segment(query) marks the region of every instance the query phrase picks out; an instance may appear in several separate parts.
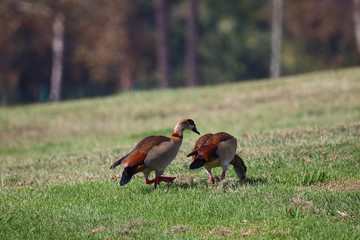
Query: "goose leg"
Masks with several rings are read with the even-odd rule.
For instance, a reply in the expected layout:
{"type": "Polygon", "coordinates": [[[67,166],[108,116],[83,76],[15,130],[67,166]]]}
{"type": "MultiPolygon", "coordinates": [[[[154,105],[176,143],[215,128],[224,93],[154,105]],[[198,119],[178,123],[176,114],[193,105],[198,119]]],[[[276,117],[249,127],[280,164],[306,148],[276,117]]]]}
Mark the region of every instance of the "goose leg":
{"type": "Polygon", "coordinates": [[[154,188],[156,189],[158,184],[161,182],[161,181],[170,183],[173,182],[176,177],[167,177],[157,176],[152,180],[150,180],[146,178],[145,181],[146,184],[150,184],[154,183],[154,188]]]}
{"type": "Polygon", "coordinates": [[[214,179],[211,173],[211,170],[210,169],[206,169],[205,167],[206,172],[208,173],[210,182],[214,185],[214,179]]]}
{"type": "Polygon", "coordinates": [[[221,177],[221,181],[224,180],[225,176],[226,170],[223,170],[221,177]]]}
{"type": "Polygon", "coordinates": [[[209,178],[210,182],[214,185],[214,179],[212,175],[210,174],[209,173],[209,178]]]}
{"type": "Polygon", "coordinates": [[[152,180],[150,180],[146,178],[145,181],[146,184],[150,184],[154,183],[156,178],[152,180]]]}
{"type": "Polygon", "coordinates": [[[222,165],[222,167],[223,171],[221,177],[221,181],[225,179],[226,172],[228,168],[228,166],[229,165],[226,164],[222,165]]]}
{"type": "Polygon", "coordinates": [[[159,181],[158,177],[156,177],[152,180],[150,180],[146,178],[145,181],[146,184],[150,184],[154,183],[154,187],[156,190],[157,184],[158,186],[159,181]]]}
{"type": "Polygon", "coordinates": [[[161,176],[157,177],[159,178],[159,183],[161,181],[170,183],[174,181],[175,178],[176,180],[176,177],[166,177],[161,176]]]}

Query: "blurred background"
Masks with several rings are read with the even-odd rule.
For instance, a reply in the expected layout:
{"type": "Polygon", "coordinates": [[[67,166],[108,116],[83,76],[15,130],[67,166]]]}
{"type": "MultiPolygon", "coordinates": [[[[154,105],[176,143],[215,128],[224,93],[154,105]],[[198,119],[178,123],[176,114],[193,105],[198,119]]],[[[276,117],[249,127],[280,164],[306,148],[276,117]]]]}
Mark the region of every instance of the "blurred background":
{"type": "Polygon", "coordinates": [[[360,64],[360,0],[270,0],[220,0],[109,0],[105,1],[89,0],[40,0],[36,1],[0,0],[0,100],[2,105],[54,101],[79,98],[102,96],[121,92],[157,88],[170,88],[185,87],[270,78],[307,72],[355,66],[360,64]]]}

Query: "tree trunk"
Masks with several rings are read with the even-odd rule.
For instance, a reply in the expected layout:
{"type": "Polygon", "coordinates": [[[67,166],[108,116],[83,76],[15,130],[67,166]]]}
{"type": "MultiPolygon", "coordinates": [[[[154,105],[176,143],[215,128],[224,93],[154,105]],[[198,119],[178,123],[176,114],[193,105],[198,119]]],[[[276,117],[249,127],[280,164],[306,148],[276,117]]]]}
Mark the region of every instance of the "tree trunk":
{"type": "Polygon", "coordinates": [[[1,97],[1,105],[3,106],[7,105],[8,101],[6,92],[5,94],[4,92],[1,97]]]}
{"type": "Polygon", "coordinates": [[[123,56],[121,60],[120,80],[120,87],[122,91],[131,91],[133,87],[133,81],[135,73],[136,66],[134,57],[132,56],[132,52],[128,52],[124,48],[124,52],[122,54],[123,56]]]}
{"type": "Polygon", "coordinates": [[[357,64],[360,64],[360,0],[353,0],[353,6],[354,4],[353,11],[354,29],[354,30],[356,42],[358,56],[357,59],[357,64]]]}
{"type": "Polygon", "coordinates": [[[124,0],[116,2],[119,6],[119,10],[118,14],[115,19],[112,16],[113,22],[116,18],[115,24],[109,29],[116,29],[117,25],[120,29],[117,31],[117,35],[119,47],[120,52],[117,54],[119,58],[120,67],[119,68],[119,81],[118,88],[122,91],[131,91],[133,87],[134,78],[136,69],[136,53],[134,45],[134,39],[132,36],[132,31],[137,28],[130,23],[134,21],[132,18],[133,11],[133,7],[130,0],[124,0]]]}
{"type": "Polygon", "coordinates": [[[280,77],[281,71],[280,73],[281,61],[281,46],[282,24],[282,4],[283,6],[282,0],[273,0],[273,6],[272,27],[272,45],[271,64],[270,68],[271,72],[271,76],[273,79],[277,79],[280,77]]]}
{"type": "Polygon", "coordinates": [[[52,60],[52,67],[51,80],[49,100],[56,102],[60,100],[61,92],[62,73],[63,65],[64,40],[64,23],[65,19],[63,13],[56,13],[53,24],[53,32],[54,34],[52,44],[53,57],[52,60]]]}
{"type": "Polygon", "coordinates": [[[188,13],[186,21],[186,55],[185,59],[186,83],[187,86],[194,86],[198,85],[198,76],[197,53],[197,15],[198,11],[197,4],[197,0],[188,0],[189,7],[188,9],[188,13]]]}
{"type": "Polygon", "coordinates": [[[155,11],[156,23],[157,45],[157,65],[159,77],[160,87],[163,88],[168,88],[170,85],[170,80],[169,57],[168,47],[167,24],[167,13],[166,15],[167,7],[167,0],[155,0],[155,11]]]}

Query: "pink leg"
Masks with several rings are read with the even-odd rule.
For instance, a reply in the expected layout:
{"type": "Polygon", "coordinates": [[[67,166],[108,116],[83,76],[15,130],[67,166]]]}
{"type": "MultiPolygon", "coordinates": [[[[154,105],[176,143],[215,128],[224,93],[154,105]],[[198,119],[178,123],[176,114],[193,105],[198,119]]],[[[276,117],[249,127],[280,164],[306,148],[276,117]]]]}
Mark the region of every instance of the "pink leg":
{"type": "Polygon", "coordinates": [[[145,182],[146,184],[150,184],[154,183],[154,188],[156,189],[158,182],[159,182],[157,178],[159,177],[154,177],[156,178],[152,180],[146,179],[145,178],[145,182]]]}
{"type": "Polygon", "coordinates": [[[164,177],[160,176],[159,179],[159,183],[161,181],[170,183],[174,181],[175,178],[176,180],[176,177],[164,177]]]}
{"type": "Polygon", "coordinates": [[[221,176],[221,180],[224,180],[226,171],[224,169],[221,176]]]}
{"type": "Polygon", "coordinates": [[[209,179],[212,184],[214,184],[214,179],[212,175],[210,173],[209,175],[209,179]]]}
{"type": "Polygon", "coordinates": [[[159,177],[155,177],[154,189],[156,189],[158,184],[159,184],[160,180],[159,181],[159,177]]]}
{"type": "Polygon", "coordinates": [[[147,179],[145,179],[145,183],[147,184],[151,184],[155,182],[155,179],[151,180],[147,179]]]}
{"type": "Polygon", "coordinates": [[[154,183],[154,188],[156,189],[158,184],[161,182],[161,181],[170,183],[174,181],[175,177],[168,177],[156,176],[155,179],[151,180],[145,179],[145,183],[147,184],[151,184],[154,183]]]}
{"type": "Polygon", "coordinates": [[[145,179],[145,183],[147,184],[151,184],[154,183],[154,188],[156,189],[159,182],[160,182],[159,177],[156,176],[153,180],[151,180],[145,179]]]}

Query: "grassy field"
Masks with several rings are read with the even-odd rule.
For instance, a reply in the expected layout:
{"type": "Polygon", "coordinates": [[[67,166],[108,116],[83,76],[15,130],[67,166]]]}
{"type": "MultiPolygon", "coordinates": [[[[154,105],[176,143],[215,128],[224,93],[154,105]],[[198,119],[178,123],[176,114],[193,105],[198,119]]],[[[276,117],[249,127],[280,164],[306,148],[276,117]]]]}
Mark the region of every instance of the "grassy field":
{"type": "Polygon", "coordinates": [[[158,90],[126,93],[104,98],[48,104],[5,107],[0,108],[0,239],[225,239],[247,238],[252,239],[360,239],[360,68],[308,74],[284,78],[278,81],[265,80],[188,89],[158,90]],[[237,137],[239,145],[238,151],[248,168],[247,179],[240,182],[230,166],[225,182],[218,182],[222,169],[214,170],[216,185],[211,187],[205,169],[189,170],[190,159],[185,157],[191,150],[198,136],[190,131],[185,132],[183,144],[177,157],[166,170],[165,174],[178,177],[173,183],[161,183],[157,190],[145,184],[142,175],[137,175],[124,187],[119,186],[122,169],[109,170],[110,164],[130,151],[139,140],[148,135],[170,135],[176,122],[183,117],[193,118],[201,135],[210,132],[226,131],[237,137]]]}

